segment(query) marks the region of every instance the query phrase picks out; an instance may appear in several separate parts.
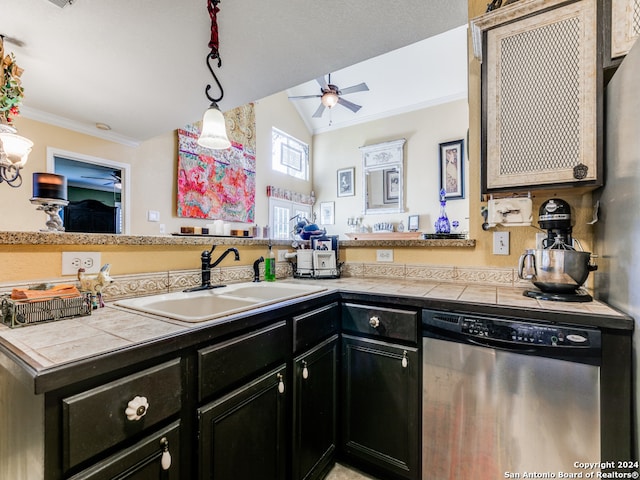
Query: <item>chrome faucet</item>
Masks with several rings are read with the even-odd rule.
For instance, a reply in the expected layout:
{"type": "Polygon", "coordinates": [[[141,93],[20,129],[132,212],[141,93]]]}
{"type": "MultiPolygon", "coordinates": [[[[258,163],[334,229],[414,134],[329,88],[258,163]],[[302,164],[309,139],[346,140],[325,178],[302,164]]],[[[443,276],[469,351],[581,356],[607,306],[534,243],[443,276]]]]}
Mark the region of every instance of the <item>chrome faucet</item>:
{"type": "Polygon", "coordinates": [[[210,251],[205,250],[201,254],[201,286],[190,288],[183,291],[187,292],[196,291],[222,287],[225,285],[211,285],[211,269],[216,267],[229,253],[233,252],[235,256],[235,262],[240,260],[238,249],[231,247],[226,250],[212,264],[211,260],[211,256],[217,245],[213,245],[210,251]]]}

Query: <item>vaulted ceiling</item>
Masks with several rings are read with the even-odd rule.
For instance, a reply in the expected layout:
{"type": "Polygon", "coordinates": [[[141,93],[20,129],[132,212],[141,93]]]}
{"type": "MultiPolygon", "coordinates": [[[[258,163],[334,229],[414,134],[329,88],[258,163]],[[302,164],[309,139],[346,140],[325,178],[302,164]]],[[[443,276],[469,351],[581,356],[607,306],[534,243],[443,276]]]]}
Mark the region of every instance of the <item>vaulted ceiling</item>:
{"type": "MultiPolygon", "coordinates": [[[[204,94],[205,85],[213,82],[205,64],[211,27],[205,0],[76,0],[62,8],[47,0],[0,0],[0,34],[6,35],[5,50],[15,53],[18,64],[24,69],[23,80],[25,95],[22,111],[24,116],[125,143],[135,144],[199,119],[209,103],[204,94]],[[97,122],[108,124],[112,131],[106,132],[94,128],[97,122]]],[[[219,106],[225,110],[271,95],[325,74],[436,35],[467,23],[467,0],[361,0],[313,2],[309,0],[221,0],[219,19],[221,67],[217,72],[224,88],[224,97],[219,106]]]]}

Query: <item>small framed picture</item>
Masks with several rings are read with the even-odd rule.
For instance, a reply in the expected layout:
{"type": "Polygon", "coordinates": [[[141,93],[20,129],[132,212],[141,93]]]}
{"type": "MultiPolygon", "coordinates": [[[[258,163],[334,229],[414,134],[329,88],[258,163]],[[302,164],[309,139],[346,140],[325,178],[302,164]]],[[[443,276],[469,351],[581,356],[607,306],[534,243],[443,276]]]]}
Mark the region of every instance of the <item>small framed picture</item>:
{"type": "Polygon", "coordinates": [[[338,236],[336,235],[331,236],[324,235],[320,236],[311,236],[312,246],[313,250],[331,250],[337,252],[338,246],[338,236]]]}
{"type": "Polygon", "coordinates": [[[335,202],[320,202],[320,224],[325,225],[333,225],[335,222],[334,218],[335,214],[335,202]]]}
{"type": "Polygon", "coordinates": [[[351,168],[339,169],[337,172],[337,196],[340,197],[355,196],[355,184],[354,180],[355,174],[355,167],[349,167],[351,168]]]}
{"type": "Polygon", "coordinates": [[[399,194],[399,172],[394,168],[392,169],[387,169],[383,171],[383,204],[392,204],[398,202],[399,194]]]}
{"type": "Polygon", "coordinates": [[[419,227],[419,216],[417,215],[410,215],[408,218],[408,230],[412,232],[414,232],[418,231],[419,227]]]}
{"type": "Polygon", "coordinates": [[[460,199],[464,198],[464,140],[460,139],[455,141],[440,143],[440,190],[445,190],[447,199],[460,199]]]}

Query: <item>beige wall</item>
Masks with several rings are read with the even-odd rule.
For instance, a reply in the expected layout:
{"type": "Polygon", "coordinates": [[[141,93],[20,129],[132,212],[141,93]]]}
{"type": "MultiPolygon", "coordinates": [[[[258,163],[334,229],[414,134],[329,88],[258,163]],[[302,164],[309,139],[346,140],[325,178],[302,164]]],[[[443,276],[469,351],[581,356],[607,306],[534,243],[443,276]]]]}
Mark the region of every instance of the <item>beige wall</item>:
{"type": "MultiPolygon", "coordinates": [[[[326,225],[328,233],[343,234],[348,231],[347,217],[362,217],[364,200],[362,159],[359,147],[403,138],[407,141],[404,146],[405,213],[368,215],[362,220],[365,225],[386,221],[397,223],[402,220],[406,228],[408,215],[419,215],[421,232],[434,233],[434,223],[438,216],[440,207],[439,202],[440,177],[439,162],[439,143],[463,139],[466,144],[468,118],[467,99],[460,100],[317,135],[313,138],[314,158],[314,188],[318,202],[335,201],[335,225],[326,225]],[[355,167],[355,197],[337,197],[337,169],[355,167]]],[[[465,186],[465,199],[447,201],[447,213],[450,220],[459,220],[462,230],[468,230],[469,205],[468,186],[465,186]]],[[[465,158],[465,184],[468,184],[468,159],[465,158]]]]}
{"type": "MultiPolygon", "coordinates": [[[[32,195],[32,173],[46,171],[46,155],[47,147],[105,159],[131,165],[131,229],[128,233],[136,235],[160,235],[160,224],[164,224],[167,233],[178,232],[181,226],[202,226],[212,221],[176,217],[177,132],[173,131],[146,141],[135,147],[126,146],[69,130],[20,117],[15,122],[20,134],[34,141],[34,147],[23,173],[23,185],[19,188],[11,188],[5,184],[0,184],[0,204],[12,206],[0,218],[0,231],[36,231],[44,227],[47,215],[38,211],[29,201],[32,195]],[[147,222],[147,210],[160,211],[160,222],[147,222]]],[[[284,93],[263,99],[256,103],[256,223],[266,225],[268,217],[266,194],[266,185],[273,184],[305,193],[311,192],[311,181],[305,182],[293,179],[271,170],[271,127],[275,126],[311,145],[312,138],[299,116],[284,93]]]]}
{"type": "MultiPolygon", "coordinates": [[[[437,204],[430,167],[438,158],[437,143],[466,137],[466,126],[456,125],[444,128],[443,122],[433,123],[434,112],[455,118],[464,117],[464,101],[432,108],[433,112],[415,112],[399,116],[392,121],[380,121],[318,136],[313,140],[284,93],[261,99],[256,105],[257,171],[256,221],[260,226],[267,223],[266,185],[273,184],[308,194],[312,184],[288,179],[270,170],[270,128],[275,126],[312,145],[311,157],[315,159],[314,183],[318,200],[336,201],[336,170],[342,166],[356,166],[356,180],[361,176],[361,159],[357,147],[403,137],[407,138],[407,211],[402,217],[415,213],[421,215],[421,225],[425,232],[431,224],[431,208],[437,204]]],[[[159,233],[159,224],[146,221],[146,210],[158,210],[167,232],[178,231],[181,225],[203,225],[209,221],[176,218],[175,174],[177,161],[175,131],[146,141],[135,149],[23,118],[17,118],[16,125],[21,134],[33,140],[35,145],[24,173],[25,185],[17,190],[0,183],[0,202],[7,207],[0,218],[0,231],[36,231],[44,226],[45,215],[28,202],[31,195],[31,173],[45,170],[46,146],[132,164],[132,233],[145,235],[159,233]]],[[[466,194],[469,204],[469,234],[476,242],[476,248],[395,248],[396,263],[470,266],[515,267],[523,249],[534,247],[536,227],[511,227],[511,254],[507,256],[492,256],[492,231],[482,231],[480,187],[480,63],[470,57],[468,110],[469,142],[467,159],[466,194]]],[[[0,282],[21,279],[38,279],[60,277],[61,250],[103,250],[103,262],[112,262],[112,273],[117,274],[161,271],[169,269],[197,268],[199,247],[91,247],[20,245],[0,245],[0,282]]],[[[593,237],[587,222],[591,219],[591,195],[548,191],[534,196],[534,215],[544,200],[557,194],[571,203],[576,215],[574,234],[590,251],[593,237]]],[[[362,211],[361,186],[356,183],[357,196],[336,203],[335,234],[343,231],[347,217],[362,211]]],[[[358,262],[375,262],[376,253],[374,248],[351,248],[343,252],[343,260],[358,262]]],[[[487,0],[469,0],[470,18],[484,13],[487,0]]],[[[251,249],[242,255],[242,264],[249,264],[261,253],[261,249],[251,249]]],[[[456,201],[450,201],[448,209],[451,219],[463,214],[455,212],[456,201]]]]}

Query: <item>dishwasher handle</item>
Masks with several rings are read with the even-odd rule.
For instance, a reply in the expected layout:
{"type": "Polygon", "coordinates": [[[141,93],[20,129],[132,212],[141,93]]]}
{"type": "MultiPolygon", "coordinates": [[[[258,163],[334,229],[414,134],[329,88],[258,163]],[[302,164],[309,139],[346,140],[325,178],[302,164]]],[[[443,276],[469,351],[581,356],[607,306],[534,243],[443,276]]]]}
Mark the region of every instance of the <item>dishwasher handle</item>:
{"type": "Polygon", "coordinates": [[[540,350],[537,348],[528,346],[524,346],[520,348],[512,346],[505,346],[501,345],[496,342],[482,342],[468,336],[465,337],[468,343],[478,346],[491,348],[504,351],[512,352],[529,353],[533,354],[538,352],[540,350]]]}

